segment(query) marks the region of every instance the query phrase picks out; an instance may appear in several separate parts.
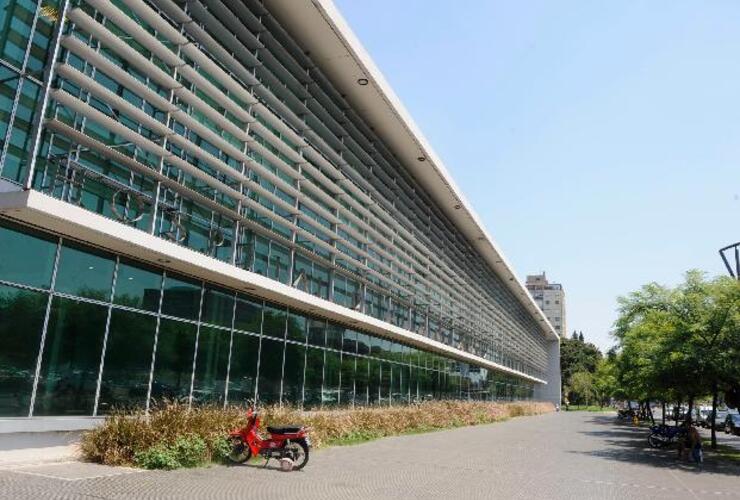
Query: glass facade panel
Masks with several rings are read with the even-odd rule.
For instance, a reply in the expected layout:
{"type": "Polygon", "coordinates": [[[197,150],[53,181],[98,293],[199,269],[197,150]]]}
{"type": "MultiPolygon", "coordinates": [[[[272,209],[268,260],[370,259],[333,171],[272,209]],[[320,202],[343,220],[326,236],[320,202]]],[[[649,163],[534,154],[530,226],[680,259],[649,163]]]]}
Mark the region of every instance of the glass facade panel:
{"type": "Polygon", "coordinates": [[[287,339],[302,343],[306,343],[307,331],[307,318],[299,313],[291,312],[288,317],[287,334],[287,339]]]}
{"type": "Polygon", "coordinates": [[[0,416],[25,416],[29,414],[31,396],[48,296],[42,293],[0,285],[0,343],[3,347],[0,351],[0,416]]]}
{"type": "Polygon", "coordinates": [[[258,396],[259,402],[265,404],[278,403],[280,399],[284,345],[284,341],[277,341],[263,336],[261,343],[259,373],[258,396]]]}
{"type": "Polygon", "coordinates": [[[188,403],[193,371],[193,365],[197,326],[193,324],[163,318],[160,324],[157,341],[151,396],[153,401],[171,400],[188,403]]]}
{"type": "Polygon", "coordinates": [[[355,378],[355,405],[368,405],[368,382],[369,362],[368,358],[361,357],[357,357],[356,361],[355,378]]]}
{"type": "Polygon", "coordinates": [[[234,311],[234,294],[228,291],[207,287],[204,293],[203,306],[201,321],[207,323],[231,328],[234,311]]]}
{"type": "Polygon", "coordinates": [[[341,364],[341,379],[340,404],[345,405],[352,405],[355,399],[354,395],[355,383],[355,362],[356,358],[353,354],[342,353],[341,364]]]}
{"type": "Polygon", "coordinates": [[[286,327],[287,313],[286,308],[265,302],[264,311],[262,332],[264,336],[280,339],[284,339],[286,334],[286,327]]]}
{"type": "Polygon", "coordinates": [[[234,327],[237,330],[258,334],[261,332],[262,316],[262,306],[261,302],[254,301],[242,296],[237,296],[236,303],[234,327]]]}
{"type": "Polygon", "coordinates": [[[162,303],[162,314],[181,318],[197,320],[199,316],[201,297],[201,284],[169,274],[165,278],[164,283],[162,303]]]}
{"type": "Polygon", "coordinates": [[[13,282],[46,289],[50,286],[57,246],[55,239],[48,239],[36,236],[28,231],[0,226],[0,280],[13,282]]]}
{"type": "Polygon", "coordinates": [[[106,302],[110,300],[115,263],[114,259],[106,255],[93,253],[88,249],[84,249],[65,243],[61,249],[55,286],[56,291],[72,295],[94,299],[106,302]]]}
{"type": "Polygon", "coordinates": [[[192,398],[192,403],[223,403],[225,397],[226,381],[229,359],[229,349],[231,341],[231,332],[227,330],[204,326],[202,325],[199,331],[194,384],[192,398]]]}
{"type": "Polygon", "coordinates": [[[125,306],[150,311],[158,311],[161,293],[162,273],[153,271],[122,261],[118,265],[115,290],[114,303],[125,306]]]}
{"type": "Polygon", "coordinates": [[[115,409],[142,408],[146,406],[150,375],[152,356],[157,323],[157,317],[129,311],[112,309],[106,347],[97,414],[106,414],[115,409]]]}
{"type": "Polygon", "coordinates": [[[319,347],[324,347],[326,344],[326,320],[309,319],[308,334],[308,344],[319,347]]]}
{"type": "Polygon", "coordinates": [[[370,367],[369,371],[368,388],[368,404],[373,404],[371,405],[379,404],[380,400],[381,380],[381,362],[374,359],[370,359],[369,362],[370,367]]]}
{"type": "Polygon", "coordinates": [[[52,307],[46,336],[34,410],[34,415],[93,415],[95,397],[108,311],[106,307],[70,299],[55,297],[52,302],[52,307]]]}
{"type": "Polygon", "coordinates": [[[229,376],[228,393],[228,400],[230,404],[236,404],[243,405],[254,399],[257,377],[257,366],[259,355],[259,337],[252,335],[243,334],[238,332],[234,332],[229,376]]]}
{"type": "Polygon", "coordinates": [[[327,350],[325,351],[324,370],[324,377],[322,389],[322,407],[330,407],[339,405],[340,382],[341,364],[341,353],[327,350]]]}
{"type": "Polygon", "coordinates": [[[302,344],[296,344],[288,342],[285,347],[285,354],[283,376],[282,403],[288,405],[301,406],[303,401],[303,394],[304,372],[306,352],[306,347],[302,344]]]}
{"type": "Polygon", "coordinates": [[[305,385],[304,386],[304,406],[309,409],[319,407],[322,401],[322,388],[324,361],[324,350],[308,347],[306,354],[305,385]]]}

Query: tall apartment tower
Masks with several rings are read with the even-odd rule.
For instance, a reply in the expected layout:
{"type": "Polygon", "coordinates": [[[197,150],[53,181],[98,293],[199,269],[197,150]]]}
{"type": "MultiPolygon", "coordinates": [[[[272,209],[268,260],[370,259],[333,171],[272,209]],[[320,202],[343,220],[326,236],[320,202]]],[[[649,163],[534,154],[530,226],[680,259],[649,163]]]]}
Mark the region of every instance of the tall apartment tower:
{"type": "Polygon", "coordinates": [[[526,279],[526,286],[536,303],[544,313],[548,320],[553,326],[556,332],[562,337],[567,335],[565,301],[565,293],[561,284],[548,282],[544,270],[541,274],[533,275],[528,275],[526,279]]]}

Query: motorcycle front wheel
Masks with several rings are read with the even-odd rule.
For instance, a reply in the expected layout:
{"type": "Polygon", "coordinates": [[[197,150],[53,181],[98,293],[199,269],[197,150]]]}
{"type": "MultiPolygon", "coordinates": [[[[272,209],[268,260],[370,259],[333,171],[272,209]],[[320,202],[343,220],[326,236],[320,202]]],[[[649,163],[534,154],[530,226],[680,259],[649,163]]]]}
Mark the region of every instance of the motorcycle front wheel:
{"type": "Polygon", "coordinates": [[[228,457],[231,462],[236,463],[243,463],[249,460],[251,456],[251,451],[249,447],[244,442],[241,437],[233,437],[230,441],[231,447],[231,451],[228,457]]]}
{"type": "Polygon", "coordinates": [[[651,434],[648,438],[648,444],[653,448],[661,448],[665,446],[666,444],[664,440],[660,438],[653,434],[651,434]]]}
{"type": "Polygon", "coordinates": [[[304,439],[292,441],[285,445],[285,455],[293,461],[293,470],[300,470],[306,465],[309,459],[309,449],[304,439]]]}

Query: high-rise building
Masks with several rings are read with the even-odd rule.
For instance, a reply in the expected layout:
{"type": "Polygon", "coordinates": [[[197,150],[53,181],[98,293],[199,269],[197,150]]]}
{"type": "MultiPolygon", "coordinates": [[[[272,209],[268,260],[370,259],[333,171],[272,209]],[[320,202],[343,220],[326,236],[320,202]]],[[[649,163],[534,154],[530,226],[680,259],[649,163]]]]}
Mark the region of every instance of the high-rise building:
{"type": "Polygon", "coordinates": [[[540,274],[534,275],[528,275],[526,279],[526,286],[536,303],[544,313],[548,320],[559,335],[562,336],[567,336],[565,298],[565,293],[561,284],[557,283],[549,283],[544,272],[540,274]]]}
{"type": "MultiPolygon", "coordinates": [[[[0,416],[96,416],[122,406],[145,407],[161,397],[190,402],[287,402],[308,407],[405,403],[428,398],[559,399],[559,340],[444,167],[330,0],[7,0],[0,35],[0,319],[0,416]]],[[[72,425],[70,418],[46,425],[72,425]]]]}

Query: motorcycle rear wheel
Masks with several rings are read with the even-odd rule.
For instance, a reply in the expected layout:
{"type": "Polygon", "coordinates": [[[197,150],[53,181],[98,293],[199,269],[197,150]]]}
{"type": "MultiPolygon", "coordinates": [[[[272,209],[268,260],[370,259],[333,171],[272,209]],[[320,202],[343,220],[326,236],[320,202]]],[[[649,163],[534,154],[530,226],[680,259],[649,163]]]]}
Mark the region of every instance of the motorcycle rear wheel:
{"type": "Polygon", "coordinates": [[[309,449],[304,439],[292,441],[285,445],[286,456],[294,462],[293,470],[300,470],[306,465],[309,459],[309,449]]]}
{"type": "Polygon", "coordinates": [[[231,450],[228,457],[231,462],[236,463],[244,463],[251,458],[251,450],[242,439],[238,437],[231,438],[231,450]]]}

